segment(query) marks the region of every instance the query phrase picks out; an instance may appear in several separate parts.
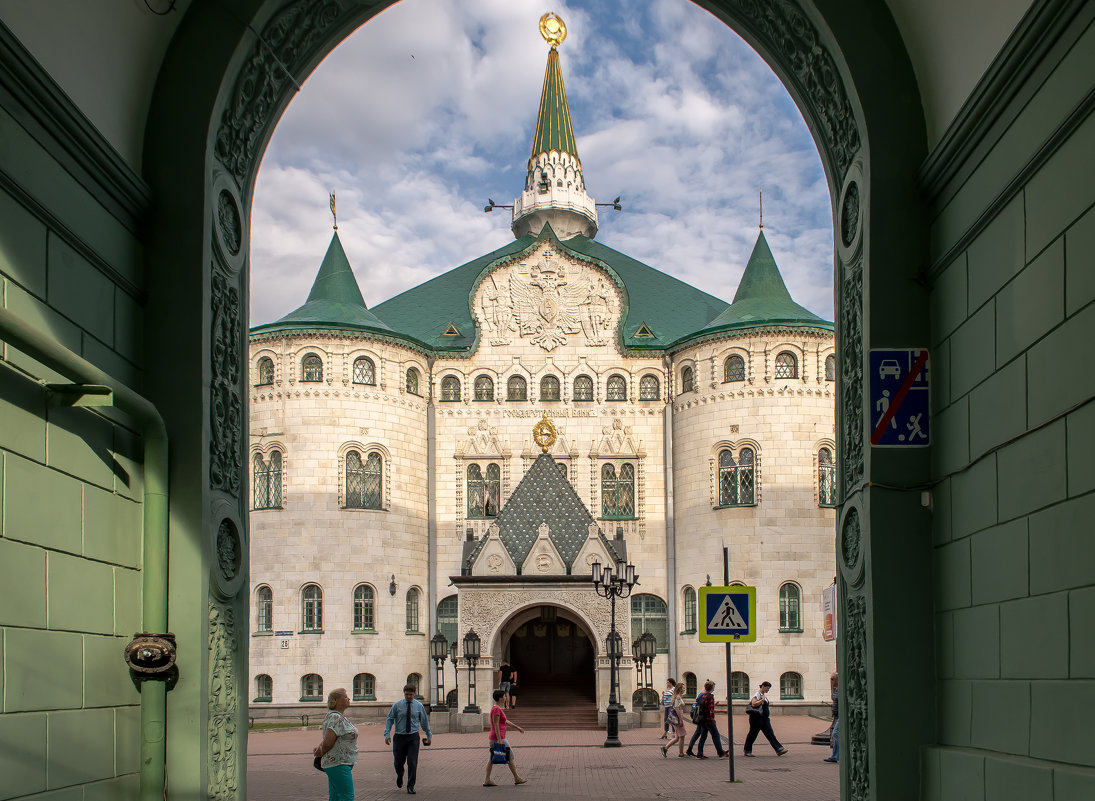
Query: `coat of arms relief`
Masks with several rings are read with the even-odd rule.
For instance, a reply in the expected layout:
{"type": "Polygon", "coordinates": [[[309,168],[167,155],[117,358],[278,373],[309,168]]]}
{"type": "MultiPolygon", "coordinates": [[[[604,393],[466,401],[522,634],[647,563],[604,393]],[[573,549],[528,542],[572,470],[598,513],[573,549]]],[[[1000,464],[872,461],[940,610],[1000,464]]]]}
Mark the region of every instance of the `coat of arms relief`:
{"type": "Polygon", "coordinates": [[[588,347],[609,345],[620,305],[616,285],[599,270],[567,258],[553,248],[545,247],[521,263],[492,272],[480,285],[476,306],[487,340],[492,345],[509,345],[514,334],[550,352],[580,333],[588,347]]]}

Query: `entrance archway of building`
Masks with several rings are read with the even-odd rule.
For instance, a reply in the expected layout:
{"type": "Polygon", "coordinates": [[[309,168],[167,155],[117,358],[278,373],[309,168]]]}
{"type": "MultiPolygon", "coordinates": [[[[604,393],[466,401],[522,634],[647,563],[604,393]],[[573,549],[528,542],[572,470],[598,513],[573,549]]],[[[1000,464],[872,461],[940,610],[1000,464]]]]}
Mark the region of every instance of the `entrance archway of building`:
{"type": "MultiPolygon", "coordinates": [[[[209,793],[243,790],[241,727],[225,725],[226,718],[245,719],[246,648],[234,644],[247,617],[246,565],[228,577],[217,560],[218,546],[235,532],[246,541],[247,304],[250,200],[262,151],[291,95],[318,63],[352,31],[391,3],[360,0],[238,0],[229,8],[219,0],[193,0],[174,37],[158,77],[146,127],[144,172],[157,200],[147,231],[147,316],[159,320],[145,344],[149,352],[172,355],[148,360],[145,387],[164,416],[172,445],[171,501],[172,625],[181,642],[208,642],[220,661],[208,665],[201,649],[180,650],[179,667],[207,687],[207,741],[194,744],[187,714],[168,719],[167,748],[175,776],[192,769],[209,778],[209,793]]],[[[918,507],[919,494],[888,492],[871,484],[915,484],[928,479],[929,454],[873,453],[866,445],[864,357],[870,347],[927,344],[927,295],[910,281],[926,262],[927,236],[913,170],[927,151],[918,89],[900,36],[885,5],[872,0],[756,2],[752,0],[708,0],[702,4],[754,47],[780,78],[814,134],[833,200],[838,359],[837,434],[841,508],[837,533],[841,631],[838,660],[844,694],[842,796],[846,798],[906,798],[919,783],[919,747],[933,741],[933,702],[919,703],[911,713],[900,692],[879,692],[874,676],[885,676],[887,687],[916,687],[924,701],[925,678],[934,675],[930,648],[911,654],[892,643],[881,624],[899,620],[903,638],[931,642],[932,621],[919,578],[930,573],[930,522],[918,507]]]]}
{"type": "Polygon", "coordinates": [[[554,622],[543,621],[544,606],[533,605],[515,611],[499,627],[492,641],[497,665],[505,657],[517,670],[522,704],[527,707],[536,705],[539,699],[547,700],[540,691],[562,685],[572,694],[593,701],[596,697],[596,658],[599,653],[599,645],[593,633],[596,629],[578,612],[563,606],[549,605],[556,617],[554,622]],[[560,635],[559,622],[569,628],[565,636],[560,635]],[[539,635],[534,627],[540,625],[546,627],[539,635]],[[521,628],[525,628],[524,636],[520,636],[521,628]]]}

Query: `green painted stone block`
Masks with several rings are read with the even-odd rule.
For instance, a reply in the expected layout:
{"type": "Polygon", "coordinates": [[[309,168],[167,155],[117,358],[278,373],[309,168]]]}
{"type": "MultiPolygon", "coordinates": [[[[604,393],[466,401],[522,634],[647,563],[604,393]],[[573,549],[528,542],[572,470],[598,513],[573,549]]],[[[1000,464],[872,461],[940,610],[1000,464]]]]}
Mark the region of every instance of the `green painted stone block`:
{"type": "Polygon", "coordinates": [[[47,724],[45,714],[20,714],[16,715],[0,715],[0,799],[17,798],[46,790],[46,778],[47,724]]]}
{"type": "MultiPolygon", "coordinates": [[[[44,334],[52,338],[75,353],[80,353],[82,346],[82,335],[79,328],[46,304],[10,282],[5,282],[6,308],[27,324],[44,334]]],[[[47,382],[67,382],[69,379],[42,365],[34,359],[9,346],[5,346],[8,359],[15,365],[25,370],[37,379],[47,382]]]]}
{"type": "Polygon", "coordinates": [[[89,557],[104,561],[131,567],[139,567],[141,558],[142,512],[141,506],[131,500],[86,484],[83,488],[84,498],[84,554],[89,557]]]}
{"type": "Polygon", "coordinates": [[[48,626],[53,629],[105,634],[112,634],[114,630],[114,583],[113,568],[109,565],[59,553],[49,553],[47,560],[48,626]]]}
{"type": "Polygon", "coordinates": [[[1065,592],[1007,602],[1000,607],[1002,677],[1010,678],[1067,678],[1069,667],[1069,649],[1068,598],[1065,592]]]}
{"type": "Polygon", "coordinates": [[[136,774],[132,774],[105,781],[84,785],[83,801],[136,801],[139,797],[139,778],[136,774]]]}
{"type": "Polygon", "coordinates": [[[45,461],[46,432],[45,415],[45,394],[41,387],[27,379],[13,375],[10,371],[5,371],[4,380],[0,381],[0,419],[4,420],[0,428],[0,447],[20,454],[28,458],[41,462],[45,461]]]}
{"type": "Polygon", "coordinates": [[[121,774],[133,773],[139,771],[140,755],[140,706],[126,706],[115,709],[116,753],[116,773],[121,774]]]}
{"type": "Polygon", "coordinates": [[[934,564],[936,605],[938,609],[945,610],[969,607],[971,598],[970,544],[968,540],[962,540],[936,548],[933,554],[934,564]]]}
{"type": "Polygon", "coordinates": [[[972,603],[982,604],[1028,596],[1029,580],[1029,549],[1027,519],[1021,518],[974,535],[971,541],[972,588],[972,603]]]}
{"type": "Polygon", "coordinates": [[[1065,451],[1065,422],[1062,420],[1033,432],[997,452],[999,490],[998,513],[1002,522],[1047,506],[1066,497],[1066,464],[1062,456],[1065,451]]]}
{"type": "Polygon", "coordinates": [[[122,356],[135,364],[142,364],[144,357],[144,328],[143,323],[144,317],[143,310],[137,302],[126,293],[117,291],[115,301],[115,347],[122,356]]]}
{"type": "Polygon", "coordinates": [[[1020,356],[997,371],[971,393],[970,402],[970,450],[973,459],[993,448],[1021,434],[1026,430],[1027,408],[1026,364],[1025,356],[1020,356]]]}
{"type": "Polygon", "coordinates": [[[967,465],[970,457],[969,446],[969,411],[968,398],[964,397],[938,413],[933,420],[933,446],[931,450],[932,470],[934,475],[948,474],[959,470],[967,465]]]}
{"type": "Polygon", "coordinates": [[[996,296],[996,312],[997,365],[1005,364],[1062,321],[1064,316],[1064,240],[1059,238],[1043,252],[996,296]]]}
{"type": "Polygon", "coordinates": [[[995,801],[1032,801],[1036,799],[1053,799],[1053,769],[1014,760],[989,757],[985,761],[986,798],[995,801]]]}
{"type": "Polygon", "coordinates": [[[1095,489],[1095,459],[1091,458],[1092,443],[1095,443],[1095,404],[1090,404],[1072,413],[1066,418],[1068,495],[1074,497],[1095,489]]]}
{"type": "Polygon", "coordinates": [[[972,683],[971,738],[971,747],[1019,755],[1026,755],[1029,744],[1030,700],[1029,682],[1020,681],[976,681],[972,683]]]}
{"type": "Polygon", "coordinates": [[[1095,637],[1091,636],[1095,628],[1095,586],[1084,589],[1074,590],[1069,593],[1069,616],[1070,678],[1095,679],[1095,637]]]}
{"type": "Polygon", "coordinates": [[[7,453],[4,463],[4,509],[5,537],[33,543],[79,554],[82,546],[81,514],[82,494],[80,482],[59,472],[7,453]]]}
{"type": "Polygon", "coordinates": [[[1089,116],[1072,134],[1031,179],[1024,190],[1027,226],[1027,259],[1034,257],[1095,202],[1095,160],[1090,157],[1095,150],[1095,116],[1089,116]]]}
{"type": "Polygon", "coordinates": [[[115,634],[130,636],[134,633],[143,630],[141,623],[142,615],[142,588],[141,573],[135,570],[117,567],[114,570],[114,582],[115,634]]]}
{"type": "Polygon", "coordinates": [[[79,708],[82,704],[83,674],[83,648],[81,635],[67,632],[8,628],[4,637],[5,664],[4,713],[79,708]]]}
{"type": "MultiPolygon", "coordinates": [[[[967,470],[953,476],[952,509],[952,535],[954,539],[965,537],[974,532],[990,527],[997,522],[997,465],[995,455],[991,455],[974,464],[967,470]]],[[[971,413],[971,427],[974,425],[971,413]]]]}
{"type": "Polygon", "coordinates": [[[999,625],[999,608],[994,605],[978,607],[955,611],[955,676],[961,678],[998,678],[1000,674],[999,667],[1000,646],[999,625]]]}
{"type": "Polygon", "coordinates": [[[131,361],[120,354],[111,347],[103,344],[86,333],[83,338],[81,356],[109,375],[113,379],[129,387],[139,387],[142,382],[140,369],[131,361]]]}
{"type": "Polygon", "coordinates": [[[952,678],[954,674],[954,624],[952,612],[941,612],[936,614],[936,662],[938,677],[942,679],[952,678]]]}
{"type": "Polygon", "coordinates": [[[46,246],[47,230],[45,225],[8,194],[0,192],[0,271],[33,294],[44,299],[46,292],[46,246]]]}
{"type": "Polygon", "coordinates": [[[122,428],[114,428],[114,455],[116,463],[114,490],[117,494],[133,500],[142,501],[144,489],[143,474],[143,439],[122,428]]]}
{"type": "Polygon", "coordinates": [[[941,780],[940,773],[940,759],[941,749],[937,747],[928,746],[924,750],[921,763],[921,788],[923,801],[937,801],[940,797],[941,780]]]}
{"type": "Polygon", "coordinates": [[[947,750],[940,753],[940,780],[942,801],[985,801],[984,790],[984,758],[979,755],[961,751],[947,750]]]}
{"type": "Polygon", "coordinates": [[[943,271],[934,281],[930,302],[931,306],[932,340],[933,347],[937,346],[957,328],[968,317],[967,298],[967,254],[962,254],[943,271]]]}
{"type": "Polygon", "coordinates": [[[1083,772],[1063,766],[1054,769],[1054,801],[1089,801],[1095,797],[1095,773],[1089,771],[1083,772]]]}
{"type": "Polygon", "coordinates": [[[1022,197],[1018,196],[1010,202],[978,236],[968,248],[969,269],[969,309],[978,309],[1026,266],[1025,227],[1022,197]]]}
{"type": "Polygon", "coordinates": [[[120,706],[139,703],[140,695],[130,677],[128,668],[122,655],[131,637],[112,637],[92,635],[84,635],[84,707],[120,706]]]}
{"type": "Polygon", "coordinates": [[[932,528],[934,545],[941,545],[951,541],[953,537],[952,510],[953,510],[952,495],[953,480],[948,478],[944,480],[932,490],[932,528]]]}
{"type": "Polygon", "coordinates": [[[29,801],[84,801],[84,788],[81,786],[75,786],[36,795],[29,801]]]}
{"type": "Polygon", "coordinates": [[[78,710],[53,712],[48,716],[47,787],[52,789],[101,780],[114,777],[114,709],[82,709],[78,710]]]}
{"type": "Polygon", "coordinates": [[[935,346],[931,353],[932,365],[932,378],[933,386],[931,391],[930,406],[933,415],[950,403],[951,393],[951,359],[950,355],[951,347],[951,340],[947,339],[935,346]]]}
{"type": "Polygon", "coordinates": [[[84,408],[72,407],[52,407],[48,413],[47,444],[47,462],[50,466],[76,476],[88,482],[107,489],[112,488],[114,478],[113,425],[102,417],[84,408]]]}
{"type": "Polygon", "coordinates": [[[992,373],[996,364],[995,319],[995,305],[991,300],[957,329],[951,338],[951,368],[950,383],[952,401],[967,393],[992,373]]]}
{"type": "Polygon", "coordinates": [[[114,330],[114,298],[115,288],[112,282],[66,242],[56,235],[51,234],[48,243],[48,303],[98,339],[108,345],[113,344],[114,330]]]}
{"type": "Polygon", "coordinates": [[[1095,518],[1095,494],[1089,494],[1057,505],[1031,516],[1029,522],[1030,544],[1030,589],[1032,594],[1050,593],[1057,590],[1084,587],[1095,585],[1095,538],[1091,536],[1092,522],[1095,518]]]}
{"type": "Polygon", "coordinates": [[[1095,330],[1095,303],[1077,313],[1028,350],[1028,424],[1034,425],[1044,422],[1095,395],[1095,370],[1082,368],[1091,361],[1091,332],[1095,330]]]}
{"type": "Polygon", "coordinates": [[[46,624],[46,552],[36,547],[0,539],[0,588],[3,588],[4,600],[0,607],[0,625],[6,625],[44,628],[46,624]]]}
{"type": "Polygon", "coordinates": [[[1065,235],[1065,308],[1066,314],[1072,314],[1095,299],[1095,269],[1091,268],[1095,260],[1095,208],[1087,212],[1065,235]]]}
{"type": "Polygon", "coordinates": [[[1095,728],[1091,724],[1095,711],[1095,681],[1035,681],[1031,685],[1031,722],[1030,755],[1038,758],[1095,768],[1095,728]]]}
{"type": "Polygon", "coordinates": [[[970,743],[971,733],[972,690],[970,681],[959,680],[939,681],[938,712],[940,742],[950,746],[968,747],[970,743]]]}

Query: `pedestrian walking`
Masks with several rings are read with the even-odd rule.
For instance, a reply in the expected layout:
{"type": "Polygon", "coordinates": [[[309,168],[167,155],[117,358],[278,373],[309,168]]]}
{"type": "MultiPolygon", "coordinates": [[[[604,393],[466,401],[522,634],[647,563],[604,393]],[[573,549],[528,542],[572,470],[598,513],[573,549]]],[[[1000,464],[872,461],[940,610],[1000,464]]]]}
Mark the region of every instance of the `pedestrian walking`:
{"type": "Polygon", "coordinates": [[[660,739],[668,739],[670,728],[669,717],[672,706],[672,701],[675,689],[677,683],[673,677],[668,677],[666,687],[663,691],[661,701],[663,708],[663,734],[660,739]]]}
{"type": "Polygon", "coordinates": [[[715,683],[709,679],[704,682],[704,692],[697,697],[697,701],[699,712],[696,729],[691,739],[686,753],[699,759],[705,759],[710,758],[703,754],[703,749],[708,736],[711,736],[719,758],[724,758],[728,756],[728,752],[723,749],[715,718],[715,698],[713,694],[715,683]],[[698,738],[699,742],[694,752],[692,749],[698,738]]]}
{"type": "Polygon", "coordinates": [[[392,745],[397,787],[402,788],[404,780],[404,768],[406,768],[407,790],[408,794],[416,794],[415,788],[419,753],[419,729],[426,735],[420,742],[428,747],[432,741],[432,733],[426,711],[422,703],[415,698],[416,689],[414,685],[408,683],[404,688],[404,699],[395,702],[390,709],[385,721],[384,733],[385,743],[392,745]],[[394,725],[396,732],[391,734],[394,725]]]}
{"type": "Polygon", "coordinates": [[[503,659],[499,668],[500,678],[499,688],[503,691],[504,695],[502,707],[509,708],[511,704],[511,689],[516,682],[517,678],[517,670],[511,666],[506,659],[503,659]]]}
{"type": "Polygon", "coordinates": [[[679,682],[674,687],[666,716],[674,735],[661,749],[665,758],[669,749],[676,745],[678,746],[678,758],[685,758],[684,741],[686,734],[686,729],[684,724],[685,708],[683,697],[685,689],[685,683],[679,682]]]}
{"type": "Polygon", "coordinates": [[[763,733],[770,744],[779,756],[786,754],[787,750],[776,737],[771,725],[769,704],[767,693],[771,686],[770,682],[766,681],[759,685],[758,691],[753,695],[746,710],[749,723],[749,731],[744,743],[744,756],[753,757],[752,747],[759,733],[763,733]]]}
{"type": "Polygon", "coordinates": [[[824,759],[825,762],[836,763],[839,761],[839,711],[838,698],[839,694],[838,685],[838,674],[835,672],[831,674],[831,690],[833,723],[832,724],[830,737],[831,743],[831,752],[830,756],[824,759]]]}
{"type": "Polygon", "coordinates": [[[509,721],[500,703],[505,699],[506,694],[502,689],[494,690],[493,697],[495,703],[490,712],[490,730],[488,738],[489,751],[485,778],[483,786],[488,787],[497,786],[491,779],[492,768],[495,762],[496,754],[500,751],[513,776],[515,785],[525,784],[527,780],[519,776],[516,768],[514,752],[507,738],[507,725],[524,734],[523,729],[513,721],[509,721]]]}
{"type": "Polygon", "coordinates": [[[313,749],[313,755],[320,759],[319,766],[327,776],[329,791],[329,801],[354,801],[354,790],[351,772],[356,763],[358,752],[357,742],[358,732],[355,726],[343,714],[350,704],[349,695],[343,687],[330,692],[328,696],[328,711],[321,728],[321,743],[313,749]]]}

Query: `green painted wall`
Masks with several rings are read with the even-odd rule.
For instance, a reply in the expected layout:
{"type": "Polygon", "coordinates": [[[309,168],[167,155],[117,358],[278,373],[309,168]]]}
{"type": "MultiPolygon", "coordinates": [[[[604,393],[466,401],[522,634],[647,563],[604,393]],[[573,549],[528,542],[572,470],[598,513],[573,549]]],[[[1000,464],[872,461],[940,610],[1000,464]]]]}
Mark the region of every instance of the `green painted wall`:
{"type": "Polygon", "coordinates": [[[1079,15],[1027,76],[1013,99],[997,104],[998,120],[985,122],[983,143],[973,146],[939,190],[932,230],[932,314],[935,367],[934,546],[938,745],[925,750],[923,797],[931,801],[1035,799],[1042,801],[1077,801],[1095,798],[1095,541],[1095,469],[1091,457],[1095,436],[1095,379],[1091,345],[1095,338],[1095,133],[1090,97],[1095,87],[1095,32],[1089,9],[1079,15]]]}

